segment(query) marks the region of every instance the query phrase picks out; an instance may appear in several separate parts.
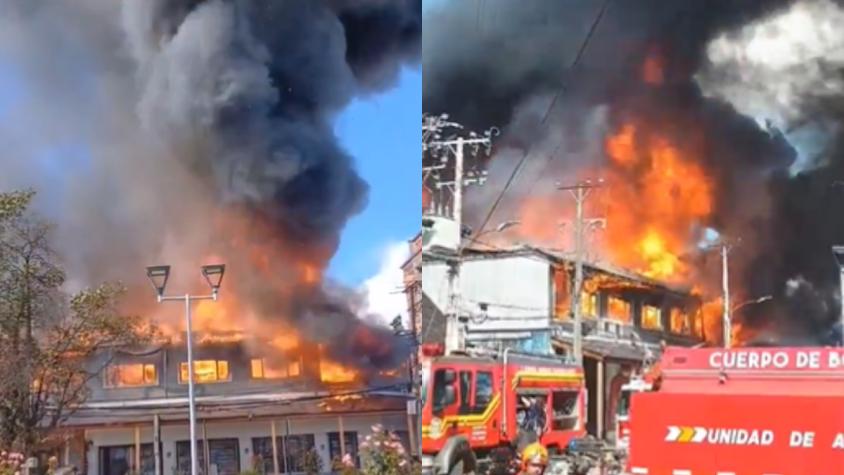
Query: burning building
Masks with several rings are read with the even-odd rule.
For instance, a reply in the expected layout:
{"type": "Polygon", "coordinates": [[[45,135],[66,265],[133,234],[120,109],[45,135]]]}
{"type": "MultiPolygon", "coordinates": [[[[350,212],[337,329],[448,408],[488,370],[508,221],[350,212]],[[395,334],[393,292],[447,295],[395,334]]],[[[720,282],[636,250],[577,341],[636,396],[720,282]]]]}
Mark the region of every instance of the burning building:
{"type": "Polygon", "coordinates": [[[367,412],[404,411],[406,395],[377,393],[377,375],[396,372],[407,360],[413,345],[380,322],[379,316],[365,314],[361,295],[332,282],[324,275],[348,220],[366,206],[368,187],[335,133],[335,119],[354,99],[392,88],[404,67],[418,65],[421,45],[421,0],[222,1],[218,0],[64,0],[37,5],[15,0],[0,0],[0,57],[24,87],[13,111],[22,127],[10,130],[19,153],[4,159],[0,188],[44,190],[34,208],[55,223],[56,244],[71,292],[105,281],[121,281],[129,290],[122,311],[147,317],[170,342],[149,350],[114,349],[116,365],[90,382],[91,398],[69,423],[83,435],[74,451],[91,473],[124,475],[127,466],[148,473],[179,469],[187,422],[181,346],[184,329],[180,313],[156,304],[142,270],[150,264],[172,265],[170,288],[183,292],[201,291],[197,272],[201,264],[225,262],[228,274],[219,301],[196,307],[194,329],[197,335],[200,415],[208,429],[205,462],[214,462],[220,474],[246,470],[255,451],[265,455],[271,433],[283,438],[281,470],[294,470],[283,457],[292,447],[315,446],[324,459],[356,440],[348,435],[375,421],[367,412]],[[354,383],[353,394],[335,388],[354,383]],[[39,161],[45,152],[56,160],[39,161]]]}
{"type": "MultiPolygon", "coordinates": [[[[326,467],[348,452],[359,461],[359,444],[374,424],[381,424],[401,435],[409,447],[412,439],[406,408],[412,397],[409,392],[409,367],[399,367],[367,375],[344,368],[300,347],[286,346],[284,354],[279,354],[278,343],[268,343],[262,352],[242,342],[205,342],[194,349],[198,437],[200,448],[199,466],[202,473],[236,474],[252,468],[262,473],[285,473],[302,471],[302,453],[314,449],[326,467]]],[[[89,383],[90,396],[65,424],[65,463],[74,465],[85,473],[108,474],[141,473],[188,473],[190,469],[190,441],[186,422],[188,373],[186,351],[183,344],[166,343],[145,348],[115,348],[100,353],[88,363],[97,374],[89,383]]]]}
{"type": "Polygon", "coordinates": [[[758,338],[789,343],[829,343],[841,310],[837,269],[829,248],[844,240],[844,221],[828,213],[840,204],[840,104],[843,96],[839,71],[844,8],[835,0],[732,1],[534,2],[530,8],[492,0],[482,6],[452,3],[427,10],[423,52],[424,75],[423,112],[442,114],[474,131],[496,126],[502,130],[491,157],[474,164],[486,172],[487,184],[466,190],[463,219],[479,234],[474,244],[507,249],[520,243],[572,252],[574,201],[557,187],[590,179],[604,182],[585,202],[585,216],[605,220],[602,229],[589,228],[586,261],[608,263],[675,286],[690,288],[703,299],[705,336],[718,344],[722,262],[701,243],[733,243],[729,259],[730,291],[735,302],[764,300],[734,314],[736,343],[745,344],[758,338]],[[500,222],[519,221],[502,234],[493,231],[500,222]]]}
{"type": "MultiPolygon", "coordinates": [[[[573,338],[572,304],[574,268],[573,254],[552,249],[523,245],[496,249],[464,248],[460,260],[459,284],[456,290],[450,289],[449,274],[455,254],[444,247],[430,248],[423,256],[423,293],[430,305],[423,304],[423,343],[443,343],[453,293],[459,295],[458,315],[465,345],[501,351],[506,348],[525,353],[558,354],[564,359],[572,354],[573,338]]],[[[691,289],[669,284],[607,263],[591,262],[584,265],[584,286],[580,304],[583,318],[583,355],[589,401],[587,428],[591,434],[612,435],[615,398],[619,395],[616,379],[630,376],[631,372],[658,357],[663,344],[686,346],[702,344],[706,337],[702,301],[691,289]]]]}

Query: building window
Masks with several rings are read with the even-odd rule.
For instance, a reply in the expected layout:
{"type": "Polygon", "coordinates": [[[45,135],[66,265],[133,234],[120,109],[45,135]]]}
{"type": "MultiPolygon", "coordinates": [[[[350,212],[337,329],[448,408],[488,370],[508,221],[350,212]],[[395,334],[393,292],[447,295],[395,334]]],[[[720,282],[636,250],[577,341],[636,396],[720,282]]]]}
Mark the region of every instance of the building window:
{"type": "Polygon", "coordinates": [[[670,325],[670,329],[672,333],[688,335],[692,333],[692,327],[691,316],[687,313],[678,308],[674,308],[671,310],[670,325]]]}
{"type": "Polygon", "coordinates": [[[631,315],[631,307],[630,303],[620,297],[610,296],[607,301],[608,309],[607,307],[608,318],[624,323],[630,323],[631,315]]]}
{"type": "MultiPolygon", "coordinates": [[[[307,451],[315,448],[314,434],[301,434],[275,438],[278,457],[279,473],[286,473],[300,472],[303,468],[302,458],[307,451]]],[[[274,474],[273,450],[270,437],[252,438],[253,448],[253,462],[250,467],[263,474],[274,474]]]]}
{"type": "Polygon", "coordinates": [[[569,318],[571,309],[571,301],[568,286],[569,279],[566,271],[562,268],[553,268],[554,294],[554,315],[556,319],[564,319],[569,318]]]}
{"type": "MultiPolygon", "coordinates": [[[[236,475],[240,474],[239,440],[233,439],[208,439],[209,473],[221,475],[236,475]]],[[[181,474],[190,473],[191,469],[190,441],[177,441],[176,446],[176,453],[177,473],[181,474]]],[[[201,475],[206,473],[205,450],[203,440],[197,440],[197,459],[198,471],[201,475]]]]}
{"type": "MultiPolygon", "coordinates": [[[[223,360],[198,360],[194,362],[194,379],[196,383],[204,383],[223,382],[230,381],[231,375],[229,371],[229,366],[227,361],[223,360]]],[[[182,362],[180,366],[180,373],[179,377],[180,383],[185,384],[189,378],[187,362],[182,362]]]]}
{"type": "Polygon", "coordinates": [[[645,305],[642,309],[641,321],[642,327],[647,329],[658,330],[662,328],[661,315],[661,309],[655,306],[645,305]]]}
{"type": "Polygon", "coordinates": [[[99,475],[124,475],[128,473],[132,473],[140,475],[153,475],[155,471],[155,463],[153,445],[149,444],[141,444],[141,455],[140,459],[141,467],[140,471],[134,469],[135,459],[135,445],[99,447],[99,453],[100,460],[99,469],[99,475]]]}
{"type": "Polygon", "coordinates": [[[699,338],[704,338],[704,321],[702,311],[698,311],[693,317],[692,328],[695,336],[699,338]]]}
{"type": "Polygon", "coordinates": [[[301,360],[292,361],[268,362],[262,358],[253,358],[251,361],[251,377],[254,379],[285,379],[301,376],[301,360]]]}
{"type": "Polygon", "coordinates": [[[329,452],[331,460],[335,460],[341,458],[346,454],[349,454],[356,464],[356,467],[360,468],[360,460],[358,450],[358,440],[356,432],[344,432],[344,437],[345,449],[341,451],[340,446],[340,432],[328,432],[329,452]]]}
{"type": "MultiPolygon", "coordinates": [[[[262,474],[270,474],[274,473],[273,450],[270,437],[252,438],[253,459],[250,468],[262,474]]],[[[279,471],[284,472],[284,462],[280,449],[278,449],[279,471]]]]}
{"type": "Polygon", "coordinates": [[[583,291],[581,295],[581,315],[585,317],[589,317],[594,318],[598,315],[598,294],[591,292],[587,292],[583,291]]]}
{"type": "Polygon", "coordinates": [[[109,388],[139,387],[157,385],[158,383],[156,368],[154,364],[118,364],[107,366],[105,370],[104,387],[109,388]]]}
{"type": "Polygon", "coordinates": [[[285,472],[299,472],[303,471],[303,466],[302,459],[307,451],[315,448],[314,434],[300,434],[298,435],[289,435],[284,437],[284,452],[279,452],[279,455],[285,453],[285,472]]]}

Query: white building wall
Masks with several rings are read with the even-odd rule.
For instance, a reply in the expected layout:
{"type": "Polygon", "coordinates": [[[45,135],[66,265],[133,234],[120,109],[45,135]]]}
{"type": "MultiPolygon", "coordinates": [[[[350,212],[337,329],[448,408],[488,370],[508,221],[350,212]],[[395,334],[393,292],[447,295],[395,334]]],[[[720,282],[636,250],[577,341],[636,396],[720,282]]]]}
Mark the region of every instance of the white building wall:
{"type": "MultiPolygon", "coordinates": [[[[462,310],[475,316],[478,323],[470,322],[469,329],[477,331],[520,331],[543,330],[549,327],[552,310],[552,284],[550,263],[536,256],[512,256],[506,257],[471,260],[464,261],[461,266],[460,279],[462,310]],[[480,322],[482,313],[479,305],[482,301],[488,305],[486,314],[490,319],[480,322]]],[[[423,291],[444,313],[448,311],[449,297],[448,268],[445,263],[427,262],[423,264],[423,291]]]]}
{"type": "MultiPolygon", "coordinates": [[[[253,420],[206,422],[207,439],[220,439],[237,438],[239,442],[240,471],[252,469],[252,437],[269,437],[271,433],[271,419],[253,420]]],[[[328,437],[328,432],[339,432],[340,422],[337,415],[327,416],[295,417],[288,418],[280,417],[276,420],[276,433],[278,437],[288,434],[287,429],[289,420],[289,434],[313,434],[316,448],[323,461],[323,466],[327,474],[331,466],[328,437]]],[[[99,475],[99,447],[131,445],[135,444],[135,427],[86,429],[86,440],[90,441],[87,454],[88,466],[88,475],[99,475]]],[[[406,415],[399,413],[388,413],[384,414],[343,414],[343,431],[348,432],[357,432],[359,445],[371,432],[371,427],[376,424],[381,424],[389,431],[408,431],[406,415]]],[[[189,424],[173,425],[162,422],[161,429],[162,455],[162,475],[172,475],[176,473],[176,442],[189,440],[189,424]]],[[[151,420],[147,425],[140,427],[140,444],[153,443],[153,428],[151,420]]],[[[204,434],[202,420],[197,420],[197,438],[202,439],[204,434]]]]}

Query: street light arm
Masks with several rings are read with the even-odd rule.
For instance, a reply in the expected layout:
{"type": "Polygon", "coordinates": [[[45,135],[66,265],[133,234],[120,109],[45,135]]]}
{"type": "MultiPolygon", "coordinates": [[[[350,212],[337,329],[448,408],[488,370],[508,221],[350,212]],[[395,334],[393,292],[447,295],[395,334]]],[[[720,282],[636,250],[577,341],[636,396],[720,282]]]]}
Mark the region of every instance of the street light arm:
{"type": "Polygon", "coordinates": [[[756,299],[743,302],[733,307],[730,312],[731,314],[744,307],[761,303],[772,300],[773,296],[768,295],[756,299]]]}
{"type": "MultiPolygon", "coordinates": [[[[202,300],[217,300],[219,294],[212,294],[210,295],[190,295],[187,297],[189,301],[202,300]]],[[[186,297],[183,295],[173,295],[171,296],[161,296],[159,299],[160,302],[169,301],[179,301],[184,302],[186,297]]]]}

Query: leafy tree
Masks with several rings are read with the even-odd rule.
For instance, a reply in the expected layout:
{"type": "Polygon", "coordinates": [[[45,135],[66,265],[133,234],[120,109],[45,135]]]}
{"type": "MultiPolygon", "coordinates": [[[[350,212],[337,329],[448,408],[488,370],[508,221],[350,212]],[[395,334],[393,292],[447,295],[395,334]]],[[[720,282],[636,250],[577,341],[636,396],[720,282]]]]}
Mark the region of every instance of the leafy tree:
{"type": "Polygon", "coordinates": [[[31,191],[0,193],[0,447],[16,449],[28,454],[49,442],[49,434],[70,416],[87,397],[87,383],[103,369],[87,367],[90,355],[112,346],[130,346],[146,343],[153,335],[153,328],[144,326],[140,318],[121,315],[116,304],[124,289],[117,284],[106,284],[69,296],[61,291],[66,277],[50,244],[51,226],[28,210],[34,195],[31,191]]]}

